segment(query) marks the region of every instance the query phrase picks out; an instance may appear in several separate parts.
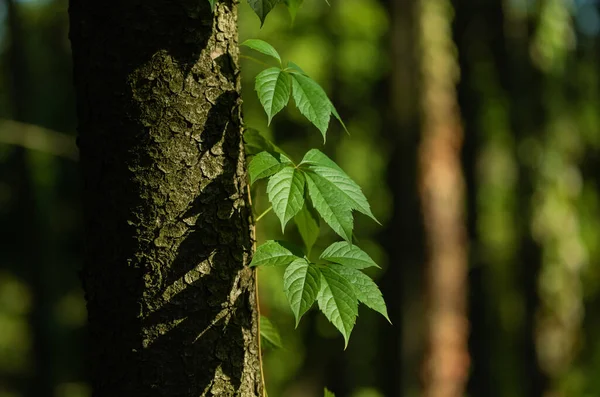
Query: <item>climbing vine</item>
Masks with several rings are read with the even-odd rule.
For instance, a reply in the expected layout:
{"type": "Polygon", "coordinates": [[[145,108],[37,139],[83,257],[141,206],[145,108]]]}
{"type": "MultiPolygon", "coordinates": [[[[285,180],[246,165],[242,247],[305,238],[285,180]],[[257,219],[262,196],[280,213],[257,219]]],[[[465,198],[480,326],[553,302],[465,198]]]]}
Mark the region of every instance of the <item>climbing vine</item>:
{"type": "MultiPolygon", "coordinates": [[[[283,287],[297,326],[303,316],[316,302],[319,309],[343,336],[346,347],[357,318],[359,302],[381,314],[389,321],[386,306],[379,288],[363,270],[372,267],[379,267],[370,256],[355,244],[353,211],[359,212],[378,223],[362,190],[337,164],[318,149],[311,149],[298,162],[254,129],[247,128],[243,136],[249,161],[248,169],[251,185],[262,179],[267,179],[266,193],[271,204],[269,209],[256,217],[256,223],[271,210],[278,217],[284,235],[289,221],[295,223],[304,244],[302,248],[284,240],[268,240],[256,248],[250,267],[282,266],[286,268],[283,277],[283,287]],[[320,233],[320,219],[344,240],[333,243],[322,252],[317,260],[312,260],[311,251],[320,233]]],[[[331,115],[338,120],[347,133],[346,126],[323,88],[294,62],[284,62],[276,49],[264,40],[250,39],[240,45],[270,57],[275,64],[262,70],[255,78],[255,89],[270,125],[273,118],[289,104],[291,97],[298,110],[320,131],[325,145],[331,115]]],[[[247,0],[263,26],[267,14],[279,3],[285,3],[293,20],[303,0],[247,0]]],[[[279,336],[269,319],[261,316],[261,335],[263,342],[273,346],[282,345],[279,336]]],[[[327,389],[325,396],[334,396],[327,389]]],[[[216,0],[209,0],[213,8],[216,0]]]]}

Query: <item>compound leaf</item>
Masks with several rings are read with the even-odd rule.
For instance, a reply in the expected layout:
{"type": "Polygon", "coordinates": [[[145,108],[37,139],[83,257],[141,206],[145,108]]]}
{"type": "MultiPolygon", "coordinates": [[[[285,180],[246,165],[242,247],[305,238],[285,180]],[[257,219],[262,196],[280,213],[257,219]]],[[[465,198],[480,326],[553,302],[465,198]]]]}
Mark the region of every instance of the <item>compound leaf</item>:
{"type": "Polygon", "coordinates": [[[287,265],[295,260],[303,257],[302,250],[288,242],[284,241],[269,240],[258,247],[249,266],[251,267],[262,266],[272,266],[287,265]]]}
{"type": "Polygon", "coordinates": [[[288,221],[296,215],[300,211],[304,204],[304,200],[305,178],[303,172],[294,167],[285,167],[270,178],[267,187],[267,192],[269,199],[272,204],[275,213],[281,222],[283,232],[288,221]]]}
{"type": "Polygon", "coordinates": [[[292,262],[286,269],[284,276],[284,291],[296,320],[296,328],[304,313],[309,310],[315,301],[320,287],[320,274],[318,268],[304,259],[299,259],[292,262]]]}
{"type": "Polygon", "coordinates": [[[329,266],[321,266],[319,270],[321,274],[321,285],[317,299],[318,303],[320,309],[334,326],[341,332],[344,337],[346,348],[348,343],[350,335],[355,323],[358,312],[358,300],[353,287],[337,270],[329,266]]]}

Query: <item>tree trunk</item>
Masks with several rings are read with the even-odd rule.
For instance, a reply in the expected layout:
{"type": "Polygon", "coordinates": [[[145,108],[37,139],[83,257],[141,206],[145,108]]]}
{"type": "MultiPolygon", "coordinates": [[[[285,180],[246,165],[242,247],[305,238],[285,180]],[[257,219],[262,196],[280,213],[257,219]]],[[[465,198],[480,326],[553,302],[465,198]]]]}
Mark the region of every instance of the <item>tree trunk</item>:
{"type": "Polygon", "coordinates": [[[384,139],[391,151],[387,174],[387,183],[393,196],[392,215],[380,237],[388,257],[389,266],[381,280],[381,286],[394,327],[383,327],[379,341],[381,359],[380,377],[382,384],[382,391],[385,396],[407,396],[420,394],[419,368],[424,352],[424,325],[423,282],[424,242],[423,219],[420,207],[417,172],[418,163],[417,159],[421,128],[418,98],[421,89],[419,80],[420,64],[418,36],[417,0],[386,0],[391,22],[389,34],[391,71],[382,92],[387,92],[388,96],[381,96],[386,103],[386,123],[383,134],[384,139]]]}
{"type": "Polygon", "coordinates": [[[254,273],[248,266],[252,251],[252,223],[248,197],[242,135],[237,33],[237,3],[230,0],[216,3],[214,15],[207,0],[135,0],[101,1],[70,0],[71,33],[79,117],[78,137],[84,181],[86,251],[82,277],[87,300],[91,335],[92,384],[95,397],[260,396],[262,392],[258,342],[258,323],[254,273]]]}
{"type": "Polygon", "coordinates": [[[464,216],[464,183],[461,166],[462,130],[455,87],[459,71],[453,51],[452,33],[450,20],[451,6],[447,0],[420,0],[420,27],[422,54],[421,62],[422,78],[423,136],[419,152],[421,196],[428,253],[427,277],[428,331],[428,352],[425,364],[425,382],[424,397],[463,397],[468,374],[469,363],[468,344],[468,321],[466,311],[467,281],[468,264],[467,259],[467,240],[464,216]]]}

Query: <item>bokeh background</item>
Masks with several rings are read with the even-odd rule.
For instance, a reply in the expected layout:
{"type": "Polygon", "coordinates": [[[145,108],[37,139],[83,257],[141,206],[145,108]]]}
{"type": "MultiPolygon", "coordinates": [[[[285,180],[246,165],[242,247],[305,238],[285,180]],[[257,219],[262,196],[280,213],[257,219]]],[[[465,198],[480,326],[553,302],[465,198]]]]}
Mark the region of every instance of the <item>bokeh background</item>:
{"type": "MultiPolygon", "coordinates": [[[[383,227],[358,214],[355,219],[358,242],[383,268],[371,274],[381,286],[393,324],[363,307],[346,351],[339,333],[314,309],[304,317],[297,331],[282,290],[281,273],[274,269],[260,269],[261,311],[279,327],[284,347],[264,351],[266,382],[271,397],[317,397],[326,385],[340,397],[415,397],[428,394],[438,381],[425,363],[433,361],[446,382],[470,397],[600,397],[600,2],[596,0],[334,0],[306,0],[293,24],[283,5],[271,12],[263,28],[244,0],[240,6],[240,37],[267,39],[288,59],[297,63],[326,89],[349,128],[350,137],[333,121],[324,148],[319,132],[290,106],[269,125],[253,91],[253,79],[262,66],[242,59],[245,124],[263,132],[298,160],[310,147],[320,147],[361,185],[383,227]],[[440,297],[456,303],[451,324],[465,324],[465,328],[440,326],[430,320],[445,307],[440,297]]],[[[87,342],[85,301],[77,278],[82,256],[80,185],[75,142],[75,114],[66,0],[1,0],[0,5],[0,397],[91,397],[85,360],[87,342]]],[[[258,236],[261,240],[281,237],[278,221],[272,213],[259,221],[258,236]]],[[[257,213],[268,207],[262,184],[254,188],[257,213]]],[[[325,225],[315,251],[338,239],[325,225]]],[[[285,237],[298,238],[295,228],[289,225],[285,237]]]]}

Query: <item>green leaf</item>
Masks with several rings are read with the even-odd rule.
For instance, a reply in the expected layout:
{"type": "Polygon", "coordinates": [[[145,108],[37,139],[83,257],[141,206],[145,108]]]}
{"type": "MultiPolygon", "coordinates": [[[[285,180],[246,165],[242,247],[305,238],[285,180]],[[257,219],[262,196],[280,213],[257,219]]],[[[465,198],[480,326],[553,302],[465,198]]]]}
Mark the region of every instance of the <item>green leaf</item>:
{"type": "Polygon", "coordinates": [[[331,112],[330,101],[323,89],[313,80],[309,77],[305,75],[296,73],[291,73],[292,79],[293,95],[296,105],[302,114],[318,128],[322,134],[325,142],[326,138],[326,134],[330,118],[331,112]]]}
{"type": "Polygon", "coordinates": [[[275,174],[284,168],[293,164],[287,157],[279,153],[272,153],[264,151],[254,156],[250,162],[248,168],[251,184],[258,180],[275,174]]]}
{"type": "Polygon", "coordinates": [[[335,397],[335,394],[326,388],[324,390],[324,397],[335,397]]]}
{"type": "Polygon", "coordinates": [[[343,128],[348,135],[350,135],[350,134],[346,126],[336,109],[334,105],[330,102],[331,107],[331,111],[334,116],[341,124],[343,128]]]}
{"type": "Polygon", "coordinates": [[[296,320],[296,328],[304,313],[308,311],[315,301],[320,287],[320,274],[318,268],[310,263],[305,259],[298,259],[291,263],[286,269],[284,276],[284,291],[296,320]]]}
{"type": "Polygon", "coordinates": [[[300,211],[304,204],[304,200],[305,178],[303,173],[299,169],[292,167],[286,167],[281,170],[270,178],[267,187],[267,192],[269,199],[273,206],[273,210],[279,218],[281,222],[283,232],[288,221],[296,215],[300,211]]]}
{"type": "Polygon", "coordinates": [[[304,205],[300,211],[295,215],[294,220],[297,226],[299,232],[306,247],[307,253],[310,254],[312,248],[320,234],[320,230],[318,214],[306,199],[304,205]]]}
{"type": "Polygon", "coordinates": [[[288,68],[292,70],[288,70],[292,73],[299,73],[305,75],[307,74],[298,66],[298,65],[291,61],[288,61],[288,68]]]}
{"type": "Polygon", "coordinates": [[[318,303],[320,309],[331,322],[342,334],[345,340],[345,347],[347,347],[350,335],[358,315],[358,302],[356,294],[352,285],[337,271],[331,267],[322,265],[319,269],[321,274],[321,285],[317,299],[318,303]]]}
{"type": "Polygon", "coordinates": [[[302,250],[288,242],[284,241],[269,240],[258,247],[249,266],[251,267],[262,266],[274,266],[287,265],[297,259],[303,257],[302,250]]]}
{"type": "Polygon", "coordinates": [[[261,28],[264,23],[265,19],[268,14],[281,0],[248,0],[248,2],[251,7],[259,18],[261,22],[261,28]]]}
{"type": "Polygon", "coordinates": [[[283,347],[281,342],[281,338],[279,333],[277,329],[271,322],[268,318],[261,315],[260,318],[260,329],[261,341],[264,346],[269,348],[278,349],[283,347]]]}
{"type": "Polygon", "coordinates": [[[264,70],[256,76],[255,90],[256,90],[260,101],[268,116],[268,123],[270,123],[274,115],[283,109],[288,103],[290,95],[290,78],[288,73],[283,71],[279,68],[273,67],[264,70]]]}
{"type": "Polygon", "coordinates": [[[379,267],[368,254],[355,245],[350,245],[345,242],[336,242],[331,245],[322,252],[320,258],[329,261],[353,268],[358,269],[362,269],[370,267],[379,267]]]}
{"type": "Polygon", "coordinates": [[[211,11],[214,12],[214,11],[216,0],[208,0],[210,4],[211,7],[211,11]]]}
{"type": "Polygon", "coordinates": [[[298,10],[302,4],[304,0],[285,0],[285,4],[291,17],[293,23],[295,19],[298,10]]]}
{"type": "Polygon", "coordinates": [[[357,269],[335,264],[332,264],[328,266],[347,280],[352,286],[359,301],[363,303],[368,307],[381,314],[391,323],[387,312],[387,308],[385,302],[379,289],[375,282],[367,275],[357,269]]]}
{"type": "Polygon", "coordinates": [[[316,149],[312,149],[306,153],[300,165],[305,165],[307,170],[320,176],[328,183],[328,187],[339,200],[345,202],[352,208],[370,217],[379,224],[379,222],[372,213],[369,204],[360,187],[336,164],[324,154],[320,151],[316,149]]]}
{"type": "Polygon", "coordinates": [[[248,39],[241,44],[241,46],[246,46],[252,49],[274,58],[278,60],[281,65],[282,61],[280,55],[272,45],[262,40],[256,39],[248,39]]]}
{"type": "Polygon", "coordinates": [[[346,240],[351,243],[352,239],[353,220],[351,207],[344,201],[340,199],[335,190],[331,188],[331,183],[317,174],[311,173],[305,173],[309,196],[314,207],[328,225],[339,235],[346,240]]]}
{"type": "Polygon", "coordinates": [[[269,140],[260,134],[258,130],[251,128],[246,128],[243,135],[243,138],[245,145],[246,154],[249,156],[255,155],[261,152],[265,151],[275,155],[279,153],[283,155],[289,159],[290,157],[281,149],[274,144],[269,140]]]}

